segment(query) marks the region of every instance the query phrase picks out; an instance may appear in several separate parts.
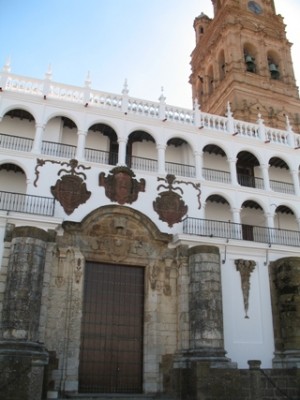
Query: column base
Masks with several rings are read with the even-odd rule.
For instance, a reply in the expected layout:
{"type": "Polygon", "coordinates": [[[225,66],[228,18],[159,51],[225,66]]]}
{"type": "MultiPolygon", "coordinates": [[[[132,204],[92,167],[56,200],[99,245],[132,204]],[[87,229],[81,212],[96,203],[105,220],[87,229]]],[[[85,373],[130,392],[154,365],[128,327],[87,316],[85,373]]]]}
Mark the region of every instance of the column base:
{"type": "Polygon", "coordinates": [[[282,369],[300,368],[300,350],[286,350],[288,351],[278,352],[274,352],[275,356],[273,359],[273,368],[282,369]]]}
{"type": "Polygon", "coordinates": [[[232,360],[226,357],[226,351],[222,349],[208,348],[201,348],[203,349],[190,350],[180,354],[174,356],[173,364],[173,368],[190,368],[191,363],[196,362],[204,362],[209,364],[211,368],[237,368],[237,363],[232,362],[232,360]]]}
{"type": "Polygon", "coordinates": [[[1,394],[4,398],[12,400],[40,400],[42,395],[43,378],[44,372],[44,367],[48,362],[48,354],[44,347],[40,344],[31,342],[12,340],[6,340],[4,341],[0,341],[0,357],[1,371],[0,380],[1,394]]]}

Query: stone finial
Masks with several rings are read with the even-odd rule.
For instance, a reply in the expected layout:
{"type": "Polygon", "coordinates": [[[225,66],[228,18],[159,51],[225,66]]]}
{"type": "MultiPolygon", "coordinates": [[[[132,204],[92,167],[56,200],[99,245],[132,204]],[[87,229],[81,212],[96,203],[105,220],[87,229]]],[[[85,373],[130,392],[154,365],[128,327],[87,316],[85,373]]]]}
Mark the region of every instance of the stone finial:
{"type": "Polygon", "coordinates": [[[249,302],[250,284],[250,276],[254,269],[256,265],[256,262],[252,260],[237,259],[236,261],[235,259],[236,270],[240,272],[241,280],[241,286],[243,295],[244,305],[245,314],[245,318],[249,318],[248,315],[249,302]]]}
{"type": "Polygon", "coordinates": [[[123,86],[122,93],[123,95],[127,95],[129,94],[128,83],[127,78],[125,78],[123,86]]]}
{"type": "Polygon", "coordinates": [[[90,71],[88,71],[86,77],[85,82],[85,86],[86,88],[90,88],[91,86],[91,80],[90,71]]]}
{"type": "Polygon", "coordinates": [[[52,68],[51,63],[49,63],[48,68],[45,74],[45,79],[47,80],[51,80],[52,76],[52,68]]]}
{"type": "Polygon", "coordinates": [[[3,67],[3,72],[5,72],[9,73],[11,70],[11,61],[10,57],[8,57],[3,67]]]}
{"type": "Polygon", "coordinates": [[[160,103],[165,103],[166,97],[164,95],[164,87],[161,87],[161,94],[159,98],[160,103]]]}
{"type": "Polygon", "coordinates": [[[233,116],[233,114],[231,110],[231,106],[229,100],[227,103],[227,109],[226,116],[229,118],[233,116]]]}
{"type": "Polygon", "coordinates": [[[286,129],[287,131],[292,133],[293,132],[292,127],[290,123],[290,121],[288,115],[286,115],[286,129]]]}

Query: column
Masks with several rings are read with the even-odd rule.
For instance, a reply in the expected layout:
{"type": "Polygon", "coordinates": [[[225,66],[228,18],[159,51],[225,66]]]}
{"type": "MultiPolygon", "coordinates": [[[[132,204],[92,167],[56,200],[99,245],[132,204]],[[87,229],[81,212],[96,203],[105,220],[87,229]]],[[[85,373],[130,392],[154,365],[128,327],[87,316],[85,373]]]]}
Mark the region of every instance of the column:
{"type": "Polygon", "coordinates": [[[158,144],[157,143],[158,159],[158,173],[164,175],[166,174],[165,165],[165,155],[166,145],[158,144]]]}
{"type": "Polygon", "coordinates": [[[189,353],[197,358],[214,361],[215,360],[222,361],[226,360],[225,356],[223,332],[222,292],[221,282],[220,259],[219,249],[216,246],[196,246],[189,249],[189,270],[190,274],[189,293],[189,308],[190,326],[189,353]]]}
{"type": "Polygon", "coordinates": [[[232,238],[238,239],[242,239],[243,235],[242,234],[242,230],[240,214],[241,209],[239,208],[232,208],[232,216],[234,225],[232,227],[232,238]]]}
{"type": "Polygon", "coordinates": [[[281,368],[299,368],[300,364],[300,294],[299,290],[300,274],[300,257],[286,257],[273,262],[270,269],[272,274],[271,278],[274,283],[273,292],[273,312],[276,314],[272,317],[275,322],[275,342],[276,346],[275,357],[273,361],[274,367],[281,368]]]}
{"type": "Polygon", "coordinates": [[[3,301],[2,326],[0,340],[0,361],[2,368],[5,373],[0,376],[1,394],[6,398],[12,400],[41,400],[44,366],[48,361],[48,354],[43,346],[39,341],[39,326],[41,306],[41,299],[43,287],[44,269],[48,237],[47,233],[39,228],[31,227],[19,227],[12,230],[11,243],[11,250],[8,262],[6,283],[3,301]],[[8,384],[12,381],[16,384],[8,384]]]}
{"type": "Polygon", "coordinates": [[[300,196],[300,190],[299,175],[299,171],[297,170],[291,170],[292,177],[294,186],[295,194],[296,196],[300,196]]]}
{"type": "Polygon", "coordinates": [[[84,161],[85,159],[85,147],[87,132],[82,130],[78,130],[77,134],[78,136],[77,146],[76,153],[76,159],[80,161],[84,161]]]}
{"type": "Polygon", "coordinates": [[[40,154],[41,153],[42,141],[45,127],[46,126],[40,123],[36,123],[35,128],[36,126],[35,136],[32,149],[32,152],[36,154],[40,154]]]}
{"type": "Polygon", "coordinates": [[[195,151],[194,155],[195,157],[195,162],[196,174],[196,178],[200,180],[202,179],[202,175],[203,157],[203,153],[198,151],[195,151]]]}
{"type": "Polygon", "coordinates": [[[238,185],[237,177],[236,164],[237,159],[235,158],[229,158],[228,160],[230,167],[231,181],[232,185],[238,185]]]}
{"type": "Polygon", "coordinates": [[[126,164],[126,152],[127,138],[122,138],[122,137],[118,139],[119,148],[118,155],[118,166],[125,166],[126,164]]]}
{"type": "Polygon", "coordinates": [[[264,184],[264,188],[266,191],[270,191],[271,190],[270,186],[269,171],[268,173],[269,165],[267,164],[262,164],[261,167],[263,178],[264,184]]]}

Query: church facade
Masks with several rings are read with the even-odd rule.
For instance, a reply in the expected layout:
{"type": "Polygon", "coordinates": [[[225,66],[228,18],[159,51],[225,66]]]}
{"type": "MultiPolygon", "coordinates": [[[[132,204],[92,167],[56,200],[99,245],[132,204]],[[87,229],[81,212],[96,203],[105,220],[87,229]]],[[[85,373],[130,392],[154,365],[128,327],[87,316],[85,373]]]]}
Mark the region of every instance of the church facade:
{"type": "MultiPolygon", "coordinates": [[[[201,49],[197,65],[198,42],[192,58],[193,109],[184,109],[167,104],[163,92],[157,102],[130,97],[126,81],[120,95],[93,90],[88,78],[82,88],[53,82],[50,71],[41,79],[14,75],[7,63],[0,74],[0,306],[0,326],[1,392],[10,400],[56,398],[88,394],[165,394],[182,399],[227,398],[232,400],[254,398],[282,396],[293,399],[299,398],[300,332],[300,209],[300,139],[286,113],[278,128],[266,123],[261,109],[257,111],[256,122],[236,117],[232,97],[224,98],[225,116],[203,109],[200,81],[201,49]]],[[[275,11],[273,1],[226,1],[214,1],[215,15],[213,21],[203,15],[195,19],[196,41],[204,40],[205,30],[230,7],[245,6],[244,14],[261,17],[275,11]]],[[[225,96],[222,87],[228,83],[224,75],[224,81],[210,93],[213,105],[216,91],[225,96]]],[[[286,72],[292,92],[296,91],[291,69],[286,72]]],[[[292,106],[297,102],[296,95],[291,97],[292,106]]],[[[246,75],[259,72],[245,70],[246,75]]],[[[265,93],[268,100],[270,86],[265,93]]]]}

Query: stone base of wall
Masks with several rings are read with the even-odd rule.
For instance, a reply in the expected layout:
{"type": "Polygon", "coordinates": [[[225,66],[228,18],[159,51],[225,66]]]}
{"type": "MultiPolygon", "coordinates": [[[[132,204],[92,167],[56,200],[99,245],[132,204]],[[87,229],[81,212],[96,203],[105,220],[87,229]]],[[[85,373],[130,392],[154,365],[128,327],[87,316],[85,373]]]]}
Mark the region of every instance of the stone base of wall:
{"type": "Polygon", "coordinates": [[[40,400],[42,396],[42,390],[44,370],[44,366],[48,361],[48,355],[43,346],[35,343],[10,340],[8,341],[0,341],[0,398],[4,400],[40,400]]]}
{"type": "MultiPolygon", "coordinates": [[[[291,369],[270,369],[266,370],[260,369],[260,361],[249,361],[249,369],[240,369],[234,368],[229,364],[229,368],[226,368],[226,364],[219,365],[205,361],[191,361],[188,367],[175,368],[172,355],[168,355],[163,358],[162,366],[163,374],[164,391],[175,398],[183,400],[266,400],[282,399],[297,400],[300,398],[300,369],[295,368],[291,369]]],[[[175,366],[179,366],[177,359],[175,366]]]]}

